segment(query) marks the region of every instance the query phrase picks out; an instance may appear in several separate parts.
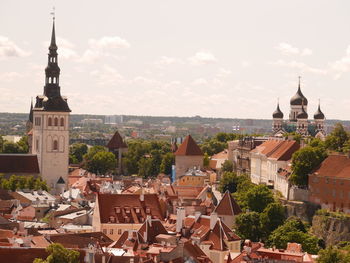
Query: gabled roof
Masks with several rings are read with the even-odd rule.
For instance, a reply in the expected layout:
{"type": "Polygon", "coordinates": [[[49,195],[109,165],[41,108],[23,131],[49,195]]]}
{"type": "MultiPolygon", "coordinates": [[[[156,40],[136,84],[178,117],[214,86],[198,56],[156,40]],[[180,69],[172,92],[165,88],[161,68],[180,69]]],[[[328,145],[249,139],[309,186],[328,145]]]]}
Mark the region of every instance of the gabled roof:
{"type": "Polygon", "coordinates": [[[214,211],[215,212],[219,214],[217,215],[228,215],[232,216],[240,214],[242,211],[240,207],[229,192],[230,191],[226,191],[219,203],[216,207],[214,211]]]}
{"type": "Polygon", "coordinates": [[[103,233],[101,232],[91,232],[87,233],[70,233],[56,234],[50,235],[50,241],[55,243],[59,243],[63,245],[64,247],[69,248],[87,248],[90,243],[94,242],[98,242],[103,246],[107,246],[113,242],[110,238],[103,233]]]}
{"type": "Polygon", "coordinates": [[[279,161],[287,161],[291,159],[292,158],[292,154],[300,148],[300,147],[299,143],[293,140],[268,140],[251,151],[252,153],[256,153],[264,155],[269,158],[275,159],[279,161]]]}
{"type": "Polygon", "coordinates": [[[179,147],[175,153],[175,155],[194,156],[203,156],[203,152],[202,151],[194,140],[191,136],[192,135],[188,135],[183,142],[179,147]]]}
{"type": "Polygon", "coordinates": [[[27,154],[0,154],[0,173],[31,173],[36,174],[40,173],[38,162],[37,155],[27,154]]]}
{"type": "Polygon", "coordinates": [[[157,194],[144,194],[144,201],[140,200],[140,194],[98,194],[98,207],[100,214],[100,223],[110,223],[111,216],[115,218],[115,223],[135,223],[140,224],[144,222],[149,214],[153,218],[157,218],[163,220],[163,215],[157,194]]]}
{"type": "Polygon", "coordinates": [[[350,177],[350,158],[344,155],[339,155],[333,154],[335,155],[329,155],[313,173],[314,174],[318,176],[324,177],[337,178],[345,178],[349,179],[350,177]]]}
{"type": "Polygon", "coordinates": [[[123,140],[121,136],[117,130],[115,133],[109,142],[108,141],[107,148],[111,150],[114,149],[127,148],[127,146],[125,142],[123,140]]]}

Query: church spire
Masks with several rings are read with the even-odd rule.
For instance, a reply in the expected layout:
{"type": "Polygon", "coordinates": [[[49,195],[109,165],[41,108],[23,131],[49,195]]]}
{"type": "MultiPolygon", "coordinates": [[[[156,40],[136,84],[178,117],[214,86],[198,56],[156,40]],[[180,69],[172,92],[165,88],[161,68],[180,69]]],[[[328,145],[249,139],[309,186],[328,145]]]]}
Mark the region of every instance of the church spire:
{"type": "Polygon", "coordinates": [[[32,123],[33,123],[33,101],[31,98],[31,103],[29,115],[28,121],[32,123]]]}
{"type": "Polygon", "coordinates": [[[55,32],[55,17],[53,17],[52,33],[51,38],[51,42],[49,47],[48,60],[48,64],[45,70],[46,79],[45,84],[44,91],[44,95],[48,97],[57,97],[61,96],[60,93],[59,80],[60,70],[57,59],[58,58],[56,41],[55,32]]]}

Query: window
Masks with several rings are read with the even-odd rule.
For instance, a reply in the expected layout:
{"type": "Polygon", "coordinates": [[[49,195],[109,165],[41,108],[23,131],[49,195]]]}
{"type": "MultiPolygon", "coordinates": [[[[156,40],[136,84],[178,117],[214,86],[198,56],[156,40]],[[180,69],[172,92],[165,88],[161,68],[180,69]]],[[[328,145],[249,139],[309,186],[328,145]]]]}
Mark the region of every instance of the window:
{"type": "Polygon", "coordinates": [[[54,125],[57,126],[58,126],[58,118],[56,116],[54,120],[54,125]]]}
{"type": "MultiPolygon", "coordinates": [[[[39,141],[40,140],[36,139],[35,147],[37,152],[39,152],[39,141]]],[[[349,194],[349,196],[350,196],[350,195],[349,194]]]]}
{"type": "Polygon", "coordinates": [[[107,230],[105,229],[103,229],[103,233],[106,234],[107,234],[107,230]]]}
{"type": "Polygon", "coordinates": [[[61,117],[60,122],[60,126],[64,126],[64,119],[65,118],[61,117]]]}
{"type": "Polygon", "coordinates": [[[40,126],[41,124],[41,117],[35,117],[35,126],[40,126]]]}
{"type": "Polygon", "coordinates": [[[57,152],[58,148],[58,142],[59,141],[55,140],[53,142],[53,150],[56,150],[57,152]]]}
{"type": "Polygon", "coordinates": [[[329,182],[329,178],[326,178],[325,180],[328,185],[329,182]]]}
{"type": "Polygon", "coordinates": [[[110,229],[110,235],[113,235],[113,229],[110,229]]]}
{"type": "Polygon", "coordinates": [[[48,126],[52,126],[52,118],[50,116],[48,119],[48,126]]]}
{"type": "Polygon", "coordinates": [[[121,229],[118,229],[118,235],[121,235],[121,229]]]}

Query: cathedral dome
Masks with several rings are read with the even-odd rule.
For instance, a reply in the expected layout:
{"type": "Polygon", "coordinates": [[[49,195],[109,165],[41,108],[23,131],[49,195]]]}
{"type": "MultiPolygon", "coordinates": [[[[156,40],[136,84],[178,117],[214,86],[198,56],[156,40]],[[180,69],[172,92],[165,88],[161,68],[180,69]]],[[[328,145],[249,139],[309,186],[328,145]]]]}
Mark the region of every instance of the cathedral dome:
{"type": "Polygon", "coordinates": [[[320,108],[320,105],[319,105],[317,110],[315,114],[314,115],[314,119],[317,120],[321,120],[325,119],[325,115],[323,113],[320,108]]]}
{"type": "Polygon", "coordinates": [[[283,119],[283,115],[284,116],[282,111],[280,109],[279,104],[277,104],[277,108],[276,109],[273,113],[273,115],[272,113],[273,118],[279,118],[283,119]]]}
{"type": "Polygon", "coordinates": [[[297,117],[296,115],[297,119],[307,119],[308,117],[308,115],[303,106],[303,105],[302,103],[302,108],[300,113],[298,113],[297,117]]]}
{"type": "Polygon", "coordinates": [[[304,105],[308,105],[308,101],[304,95],[302,94],[300,86],[300,80],[299,78],[299,83],[297,93],[291,98],[290,103],[292,105],[300,105],[301,107],[302,103],[304,105]]]}

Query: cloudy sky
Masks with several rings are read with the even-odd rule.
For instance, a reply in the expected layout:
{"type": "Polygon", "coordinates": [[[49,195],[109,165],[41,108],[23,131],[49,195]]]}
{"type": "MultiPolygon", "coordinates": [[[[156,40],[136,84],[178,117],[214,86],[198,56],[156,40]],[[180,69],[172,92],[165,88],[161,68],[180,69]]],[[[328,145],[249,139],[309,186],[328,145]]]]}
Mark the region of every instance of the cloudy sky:
{"type": "Polygon", "coordinates": [[[309,114],[313,116],[319,98],[327,119],[350,119],[350,1],[294,0],[235,1],[231,0],[127,0],[123,1],[51,0],[0,0],[0,112],[28,112],[31,97],[43,93],[44,69],[47,63],[47,49],[52,27],[50,14],[52,6],[56,6],[56,32],[61,73],[60,81],[62,94],[67,96],[73,113],[158,115],[165,116],[195,116],[254,118],[270,118],[279,97],[282,111],[288,116],[289,99],[296,92],[298,76],[302,75],[302,91],[309,100],[309,114]]]}

